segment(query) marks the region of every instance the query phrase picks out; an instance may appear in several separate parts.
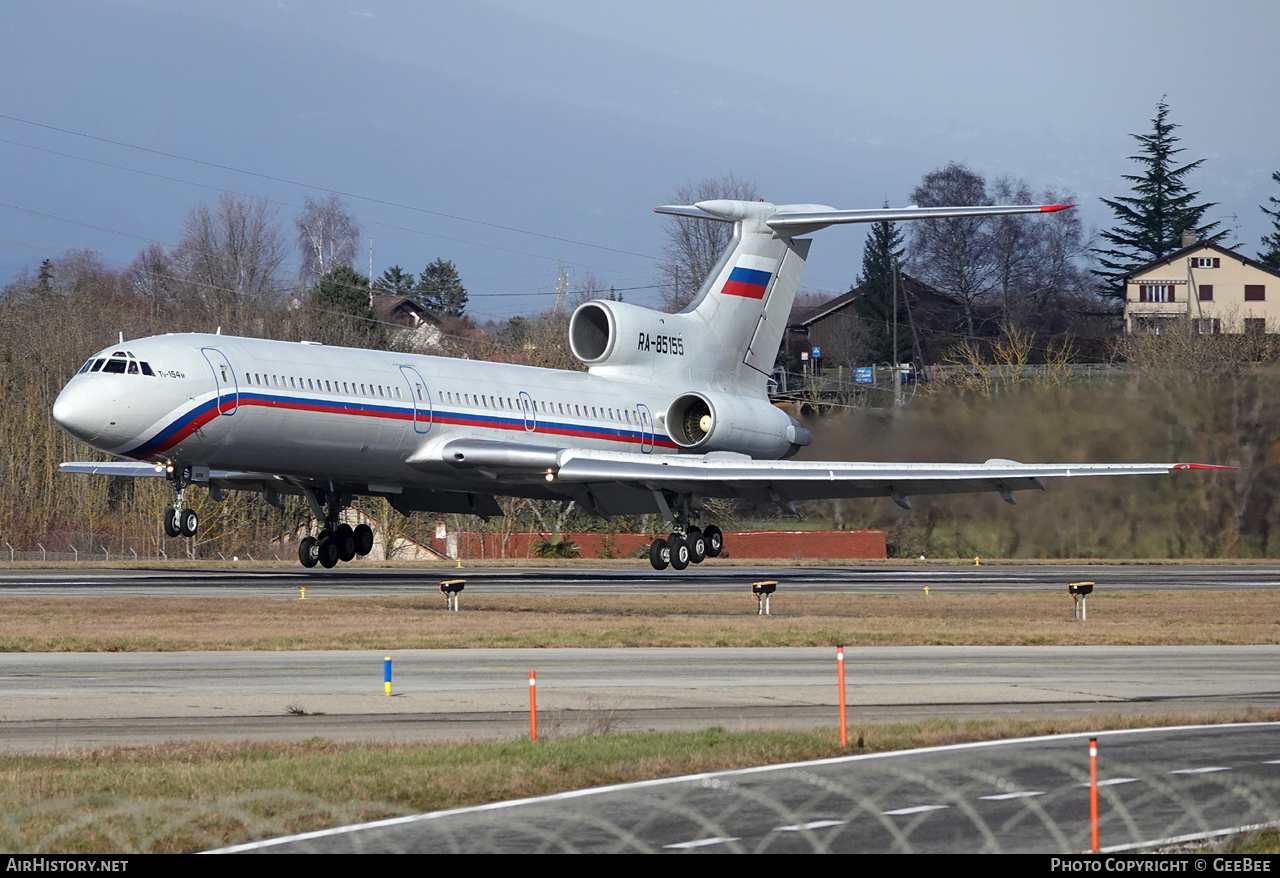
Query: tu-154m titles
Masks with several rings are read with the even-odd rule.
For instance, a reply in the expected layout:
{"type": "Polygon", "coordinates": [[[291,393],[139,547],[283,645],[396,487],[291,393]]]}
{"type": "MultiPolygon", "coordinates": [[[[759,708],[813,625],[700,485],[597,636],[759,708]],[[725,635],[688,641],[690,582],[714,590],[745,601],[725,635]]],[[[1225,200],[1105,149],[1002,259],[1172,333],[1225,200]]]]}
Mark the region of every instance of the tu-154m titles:
{"type": "Polygon", "coordinates": [[[809,249],[808,234],[833,224],[1051,212],[1066,205],[839,210],[820,205],[717,200],[655,209],[660,213],[734,224],[734,237],[690,306],[675,315],[615,301],[590,301],[575,309],[568,328],[572,352],[587,368],[586,373],[219,335],[174,334],[122,342],[93,355],[63,389],[52,412],[58,424],[77,439],[127,461],[62,464],[63,472],[166,477],[176,497],[164,524],[169,535],[194,535],[199,523],[183,499],[190,484],[204,485],[217,498],[227,489],[256,491],[275,504],[284,493],[305,497],[323,530],[299,543],[301,563],[329,567],[370,551],[372,532],[340,523],[340,514],[355,496],[381,496],[397,510],[500,515],[496,495],[575,501],[597,515],[660,513],[673,525],[670,537],[652,542],[652,566],[680,569],[721,552],[723,535],[716,526],[695,525],[707,497],[764,499],[785,505],[804,499],[885,496],[906,507],[912,495],[995,491],[1011,503],[1017,490],[1041,488],[1040,478],[1164,473],[1187,464],[1024,464],[1000,459],[974,465],[785,460],[811,441],[810,432],[767,400],[766,388],[809,249]]]}

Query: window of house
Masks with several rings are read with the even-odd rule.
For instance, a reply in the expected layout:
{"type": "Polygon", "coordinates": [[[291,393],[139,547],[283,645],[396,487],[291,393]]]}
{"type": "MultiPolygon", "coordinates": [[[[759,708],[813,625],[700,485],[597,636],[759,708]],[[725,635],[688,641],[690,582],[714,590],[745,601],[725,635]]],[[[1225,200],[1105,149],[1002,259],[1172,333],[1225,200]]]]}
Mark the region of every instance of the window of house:
{"type": "Polygon", "coordinates": [[[1249,335],[1261,335],[1266,333],[1266,318],[1244,318],[1244,325],[1245,333],[1249,335]]]}
{"type": "Polygon", "coordinates": [[[1196,320],[1197,328],[1197,332],[1202,335],[1215,335],[1220,333],[1220,320],[1215,318],[1200,318],[1196,320]]]}
{"type": "Polygon", "coordinates": [[[1214,287],[1210,284],[1202,284],[1198,286],[1199,301],[1213,301],[1214,297],[1214,287]]]}
{"type": "Polygon", "coordinates": [[[1173,284],[1141,284],[1139,290],[1139,302],[1162,303],[1167,303],[1176,301],[1173,284]]]}
{"type": "Polygon", "coordinates": [[[1203,268],[1216,268],[1220,267],[1220,257],[1191,257],[1191,263],[1192,267],[1203,268]]]}
{"type": "Polygon", "coordinates": [[[1265,301],[1265,285],[1258,284],[1256,285],[1250,284],[1244,286],[1244,297],[1245,301],[1265,301]]]}

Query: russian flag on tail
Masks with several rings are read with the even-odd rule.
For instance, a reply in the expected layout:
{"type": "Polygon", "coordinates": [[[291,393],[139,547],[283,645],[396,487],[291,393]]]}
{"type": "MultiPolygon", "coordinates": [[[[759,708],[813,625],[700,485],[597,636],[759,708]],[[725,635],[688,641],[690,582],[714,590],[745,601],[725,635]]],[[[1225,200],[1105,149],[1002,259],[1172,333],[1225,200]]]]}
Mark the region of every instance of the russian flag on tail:
{"type": "Polygon", "coordinates": [[[762,300],[777,264],[777,259],[742,254],[738,259],[722,290],[723,294],[762,300]]]}

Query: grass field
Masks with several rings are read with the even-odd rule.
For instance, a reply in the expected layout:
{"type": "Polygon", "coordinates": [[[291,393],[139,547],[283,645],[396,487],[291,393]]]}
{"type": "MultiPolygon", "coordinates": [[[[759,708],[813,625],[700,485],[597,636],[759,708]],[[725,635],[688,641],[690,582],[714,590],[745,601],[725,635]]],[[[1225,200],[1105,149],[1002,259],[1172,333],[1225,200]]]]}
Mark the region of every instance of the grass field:
{"type": "Polygon", "coordinates": [[[770,617],[759,617],[751,595],[465,596],[461,613],[446,612],[443,599],[432,597],[324,598],[318,587],[305,600],[254,598],[126,598],[0,599],[0,652],[471,648],[478,647],[735,647],[921,645],[1121,645],[1280,644],[1280,591],[1174,591],[1158,593],[1106,593],[1090,596],[1088,623],[1073,622],[1072,601],[1066,594],[933,594],[881,595],[796,594],[775,596],[770,617]]]}

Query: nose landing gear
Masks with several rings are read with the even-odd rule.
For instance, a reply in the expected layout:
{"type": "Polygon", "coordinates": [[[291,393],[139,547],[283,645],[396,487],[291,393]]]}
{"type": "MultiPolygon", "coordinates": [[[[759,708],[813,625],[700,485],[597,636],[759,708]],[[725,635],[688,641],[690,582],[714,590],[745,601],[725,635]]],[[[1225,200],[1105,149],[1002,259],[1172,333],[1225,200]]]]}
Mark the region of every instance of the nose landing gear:
{"type": "Polygon", "coordinates": [[[175,489],[175,500],[172,508],[166,511],[164,522],[164,529],[167,536],[174,538],[181,536],[190,538],[195,536],[198,530],[199,518],[195,511],[185,507],[185,492],[191,481],[191,467],[178,468],[170,464],[168,468],[168,477],[175,489]]]}

